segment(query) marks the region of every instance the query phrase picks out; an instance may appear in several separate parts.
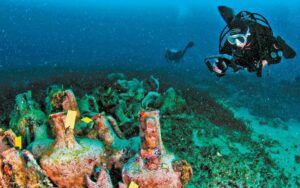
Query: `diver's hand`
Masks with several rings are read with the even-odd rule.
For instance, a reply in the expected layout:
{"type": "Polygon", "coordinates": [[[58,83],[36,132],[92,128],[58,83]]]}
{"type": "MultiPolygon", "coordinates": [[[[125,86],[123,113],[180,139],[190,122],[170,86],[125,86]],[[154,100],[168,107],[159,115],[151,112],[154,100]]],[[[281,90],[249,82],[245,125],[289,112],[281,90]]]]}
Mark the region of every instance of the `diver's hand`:
{"type": "Polygon", "coordinates": [[[218,63],[220,63],[220,59],[218,58],[207,58],[209,59],[205,59],[205,63],[208,68],[210,72],[212,72],[216,74],[216,76],[220,77],[225,75],[224,71],[217,66],[218,63]]]}
{"type": "Polygon", "coordinates": [[[268,61],[267,60],[263,60],[261,61],[262,67],[263,68],[268,65],[268,61]]]}
{"type": "Polygon", "coordinates": [[[213,72],[213,64],[216,64],[210,60],[212,59],[207,59],[206,58],[205,63],[208,68],[210,72],[213,72]]]}

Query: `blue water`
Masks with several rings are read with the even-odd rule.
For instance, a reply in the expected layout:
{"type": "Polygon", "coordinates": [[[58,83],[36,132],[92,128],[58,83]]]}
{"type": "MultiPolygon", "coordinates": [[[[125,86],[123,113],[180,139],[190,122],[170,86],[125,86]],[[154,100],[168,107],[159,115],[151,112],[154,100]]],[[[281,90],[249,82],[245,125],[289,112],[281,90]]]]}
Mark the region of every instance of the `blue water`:
{"type": "MultiPolygon", "coordinates": [[[[49,70],[56,69],[71,72],[89,69],[95,70],[112,69],[116,71],[130,70],[142,72],[146,74],[155,74],[160,77],[159,72],[163,72],[163,76],[169,75],[175,82],[185,81],[195,85],[202,85],[202,82],[215,81],[233,91],[232,87],[239,91],[252,87],[238,76],[243,75],[255,82],[253,84],[257,86],[255,96],[263,96],[264,101],[249,98],[253,101],[260,101],[250,105],[247,98],[245,102],[246,107],[272,103],[269,108],[263,109],[267,113],[270,108],[274,110],[274,104],[291,107],[275,108],[285,111],[280,116],[289,117],[295,117],[300,108],[298,97],[299,87],[298,81],[293,82],[300,72],[299,55],[291,60],[282,60],[280,64],[270,66],[269,73],[265,72],[263,78],[256,78],[255,74],[244,71],[237,74],[228,73],[232,80],[219,79],[209,73],[202,60],[207,56],[218,54],[219,34],[225,25],[217,9],[218,5],[225,5],[233,8],[236,13],[242,10],[246,10],[262,14],[268,19],[276,36],[280,34],[299,54],[300,50],[299,38],[300,28],[300,17],[299,13],[300,3],[296,0],[287,2],[282,0],[268,1],[253,0],[201,1],[190,0],[184,1],[126,1],[68,0],[64,1],[56,0],[1,0],[0,5],[0,86],[9,85],[25,87],[42,78],[48,80],[57,73],[49,70]],[[195,46],[189,50],[180,64],[168,64],[165,60],[164,55],[166,48],[183,48],[188,41],[194,41],[195,46]],[[293,84],[277,86],[266,82],[273,80],[289,80],[293,84]],[[294,95],[285,98],[286,90],[294,95]],[[279,93],[278,87],[282,88],[279,93]]],[[[218,86],[213,85],[209,91],[218,90],[218,86]]],[[[82,79],[87,74],[82,74],[78,80],[82,79]]]]}
{"type": "MultiPolygon", "coordinates": [[[[266,1],[262,2],[258,0],[238,1],[162,1],[114,1],[100,1],[92,0],[84,1],[76,0],[70,1],[25,0],[21,1],[13,0],[1,0],[0,5],[0,61],[1,69],[40,67],[63,65],[90,65],[111,64],[118,66],[127,65],[134,67],[147,67],[168,66],[163,59],[165,48],[181,48],[190,40],[194,41],[196,45],[188,54],[183,65],[178,66],[182,69],[192,69],[202,75],[207,71],[202,59],[206,56],[216,54],[218,49],[218,36],[221,30],[225,25],[217,10],[217,5],[225,5],[233,7],[236,11],[247,10],[263,14],[270,22],[276,35],[281,36],[299,52],[300,15],[298,13],[300,6],[296,1],[266,1]]],[[[283,60],[280,64],[271,67],[271,76],[281,79],[293,79],[300,72],[299,55],[295,59],[288,61],[283,60]]]]}

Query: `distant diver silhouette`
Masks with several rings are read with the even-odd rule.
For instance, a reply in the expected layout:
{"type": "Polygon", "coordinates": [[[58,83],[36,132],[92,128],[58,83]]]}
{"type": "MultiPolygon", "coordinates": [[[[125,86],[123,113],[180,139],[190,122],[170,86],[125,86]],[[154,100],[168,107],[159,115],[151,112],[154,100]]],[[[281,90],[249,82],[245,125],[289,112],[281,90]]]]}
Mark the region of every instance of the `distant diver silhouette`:
{"type": "Polygon", "coordinates": [[[288,45],[285,42],[280,36],[274,38],[272,28],[266,18],[259,14],[246,11],[242,11],[235,15],[233,9],[223,6],[219,6],[218,8],[221,15],[227,24],[219,36],[219,55],[208,57],[204,60],[209,70],[214,73],[219,77],[224,76],[227,69],[231,67],[235,72],[241,69],[246,69],[250,72],[256,72],[258,77],[262,77],[262,70],[266,65],[277,64],[281,61],[282,57],[289,59],[296,57],[296,52],[288,45]]]}
{"type": "Polygon", "coordinates": [[[179,63],[180,61],[183,57],[189,48],[192,48],[194,46],[194,42],[190,41],[183,50],[169,49],[166,50],[165,56],[166,60],[170,63],[179,63]]]}

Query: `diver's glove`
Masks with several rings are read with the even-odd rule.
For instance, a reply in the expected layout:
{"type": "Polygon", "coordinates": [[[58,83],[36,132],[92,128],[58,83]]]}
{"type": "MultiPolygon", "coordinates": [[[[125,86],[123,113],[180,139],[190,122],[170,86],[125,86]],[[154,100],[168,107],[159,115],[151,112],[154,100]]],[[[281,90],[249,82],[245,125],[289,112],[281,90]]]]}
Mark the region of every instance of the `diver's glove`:
{"type": "Polygon", "coordinates": [[[220,58],[206,58],[205,61],[205,63],[208,68],[210,72],[213,72],[217,75],[215,76],[221,77],[225,75],[225,71],[227,70],[227,64],[220,58]]]}

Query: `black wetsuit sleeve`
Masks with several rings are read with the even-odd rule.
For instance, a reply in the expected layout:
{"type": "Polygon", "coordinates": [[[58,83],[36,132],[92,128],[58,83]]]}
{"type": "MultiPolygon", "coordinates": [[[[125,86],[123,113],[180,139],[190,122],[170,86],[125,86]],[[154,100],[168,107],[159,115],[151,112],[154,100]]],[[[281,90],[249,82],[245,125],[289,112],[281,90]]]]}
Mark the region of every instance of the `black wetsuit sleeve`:
{"type": "Polygon", "coordinates": [[[232,48],[230,44],[228,44],[230,43],[226,41],[223,46],[219,52],[221,54],[225,54],[232,55],[232,48]]]}
{"type": "MultiPolygon", "coordinates": [[[[220,49],[220,54],[227,54],[231,56],[233,56],[232,46],[229,44],[230,43],[226,41],[223,46],[221,50],[220,49]]],[[[230,60],[223,58],[222,59],[228,66],[232,67],[232,68],[234,72],[238,71],[238,68],[235,62],[233,61],[235,60],[230,60]]]]}

